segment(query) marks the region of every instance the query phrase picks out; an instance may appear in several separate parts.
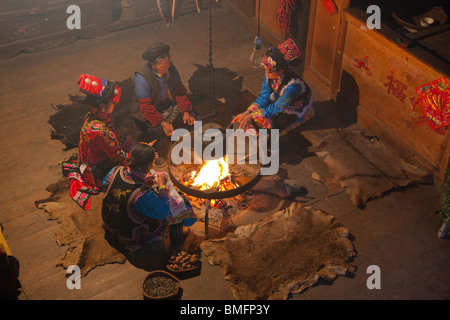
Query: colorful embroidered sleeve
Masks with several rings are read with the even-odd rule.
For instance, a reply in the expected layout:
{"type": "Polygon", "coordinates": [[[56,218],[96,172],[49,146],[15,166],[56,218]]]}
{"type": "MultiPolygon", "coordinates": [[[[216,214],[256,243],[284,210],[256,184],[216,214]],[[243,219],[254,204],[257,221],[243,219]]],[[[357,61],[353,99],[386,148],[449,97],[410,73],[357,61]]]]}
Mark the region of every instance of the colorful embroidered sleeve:
{"type": "Polygon", "coordinates": [[[121,132],[114,127],[110,125],[109,124],[109,128],[113,131],[117,138],[120,148],[128,153],[129,153],[132,148],[132,147],[137,143],[131,140],[127,137],[121,134],[121,132]]]}
{"type": "Polygon", "coordinates": [[[136,143],[126,137],[122,136],[121,135],[121,139],[119,139],[119,143],[122,150],[127,151],[125,152],[129,153],[133,147],[136,143]]]}
{"type": "Polygon", "coordinates": [[[111,161],[116,164],[121,164],[128,159],[129,155],[126,151],[122,150],[116,137],[115,133],[110,130],[105,126],[100,126],[96,132],[93,130],[93,140],[96,145],[100,148],[111,161]]]}
{"type": "Polygon", "coordinates": [[[115,171],[119,169],[119,167],[117,166],[110,170],[110,171],[104,178],[102,182],[104,189],[105,187],[106,189],[110,182],[111,184],[112,179],[114,176],[115,171]]]}
{"type": "Polygon", "coordinates": [[[151,126],[155,127],[164,121],[164,117],[157,111],[153,103],[151,98],[152,94],[150,86],[142,75],[136,72],[134,78],[135,89],[135,93],[139,101],[141,113],[151,126]]]}
{"type": "Polygon", "coordinates": [[[258,127],[266,129],[271,129],[272,126],[270,120],[264,117],[263,111],[257,104],[253,103],[248,109],[252,114],[253,120],[257,125],[258,127]]]}
{"type": "Polygon", "coordinates": [[[139,198],[135,206],[135,209],[138,214],[147,216],[148,217],[153,218],[158,220],[168,218],[171,214],[170,209],[169,200],[168,196],[159,196],[159,198],[155,192],[147,192],[146,194],[139,198]]]}
{"type": "Polygon", "coordinates": [[[192,110],[192,104],[187,95],[187,94],[185,95],[176,95],[175,97],[177,104],[178,107],[182,113],[187,112],[191,112],[192,110]]]}
{"type": "Polygon", "coordinates": [[[280,96],[274,102],[269,104],[265,106],[260,106],[263,111],[263,115],[267,118],[271,118],[275,116],[282,111],[287,107],[293,103],[304,91],[304,87],[299,82],[295,81],[286,86],[282,91],[280,96]]]}
{"type": "Polygon", "coordinates": [[[165,120],[163,116],[157,111],[155,106],[153,105],[152,100],[149,96],[148,98],[145,98],[139,99],[140,107],[141,112],[144,117],[149,123],[150,125],[154,127],[158,126],[161,122],[165,120]]]}

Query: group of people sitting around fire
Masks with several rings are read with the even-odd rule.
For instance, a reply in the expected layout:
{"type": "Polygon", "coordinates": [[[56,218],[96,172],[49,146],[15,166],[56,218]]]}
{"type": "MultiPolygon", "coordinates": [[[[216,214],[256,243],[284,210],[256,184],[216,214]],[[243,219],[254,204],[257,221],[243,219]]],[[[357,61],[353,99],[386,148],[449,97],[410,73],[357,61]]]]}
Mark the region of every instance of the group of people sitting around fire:
{"type": "MultiPolygon", "coordinates": [[[[183,238],[197,219],[192,207],[184,195],[173,188],[167,173],[155,171],[154,166],[155,161],[163,162],[170,147],[170,137],[174,130],[182,127],[191,131],[196,117],[191,101],[177,69],[171,61],[168,45],[158,42],[147,49],[143,54],[144,64],[141,70],[134,72],[135,100],[131,107],[131,114],[142,134],[138,141],[131,141],[120,133],[113,125],[112,114],[121,97],[121,90],[114,82],[86,74],[80,75],[77,82],[79,91],[86,94],[85,103],[90,107],[81,129],[77,163],[67,164],[62,170],[69,168],[70,191],[73,199],[82,207],[88,211],[89,195],[103,193],[102,218],[105,232],[126,247],[139,248],[150,244],[163,242],[168,231],[172,245],[183,238]]],[[[310,87],[291,69],[291,62],[301,56],[298,48],[291,38],[276,47],[270,48],[261,62],[265,69],[265,75],[260,93],[255,101],[243,112],[233,118],[232,122],[242,129],[279,129],[281,134],[299,126],[315,116],[316,111],[310,87]]]]}

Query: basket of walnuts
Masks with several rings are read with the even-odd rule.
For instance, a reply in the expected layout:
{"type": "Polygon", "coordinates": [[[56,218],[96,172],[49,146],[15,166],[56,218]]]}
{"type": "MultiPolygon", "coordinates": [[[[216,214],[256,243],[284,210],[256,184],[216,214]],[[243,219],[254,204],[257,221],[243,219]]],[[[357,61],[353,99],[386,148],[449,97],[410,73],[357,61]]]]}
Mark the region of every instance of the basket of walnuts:
{"type": "Polygon", "coordinates": [[[187,251],[182,249],[183,250],[178,250],[173,252],[168,261],[166,267],[170,272],[178,275],[183,274],[193,275],[197,272],[200,271],[201,265],[200,255],[197,253],[187,251]]]}

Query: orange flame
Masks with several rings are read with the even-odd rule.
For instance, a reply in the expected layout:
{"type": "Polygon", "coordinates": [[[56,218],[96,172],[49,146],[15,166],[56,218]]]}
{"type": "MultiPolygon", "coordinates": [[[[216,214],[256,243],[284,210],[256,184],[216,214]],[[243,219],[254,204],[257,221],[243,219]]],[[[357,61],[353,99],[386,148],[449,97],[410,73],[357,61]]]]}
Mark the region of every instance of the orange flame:
{"type": "Polygon", "coordinates": [[[195,171],[193,174],[193,180],[192,185],[200,187],[200,190],[204,190],[216,188],[219,186],[222,180],[230,178],[226,156],[217,160],[209,160],[203,165],[198,174],[197,175],[195,171]]]}

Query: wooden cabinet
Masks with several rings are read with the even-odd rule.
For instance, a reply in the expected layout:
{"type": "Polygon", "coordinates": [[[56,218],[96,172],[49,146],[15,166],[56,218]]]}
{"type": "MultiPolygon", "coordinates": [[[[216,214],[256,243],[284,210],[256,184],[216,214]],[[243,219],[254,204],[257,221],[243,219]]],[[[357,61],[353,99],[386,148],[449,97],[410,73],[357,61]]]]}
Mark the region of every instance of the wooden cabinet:
{"type": "Polygon", "coordinates": [[[403,159],[421,165],[434,175],[436,184],[442,184],[446,169],[449,165],[450,151],[450,130],[433,130],[425,123],[419,125],[412,119],[419,117],[421,108],[413,104],[412,99],[417,98],[416,88],[443,77],[449,78],[450,66],[439,61],[429,53],[416,46],[408,47],[408,40],[382,23],[381,30],[369,29],[366,24],[368,15],[359,8],[349,8],[349,0],[334,0],[339,12],[331,16],[325,9],[321,0],[311,0],[304,78],[317,91],[321,93],[321,98],[335,100],[347,106],[356,108],[358,124],[372,134],[376,135],[387,145],[393,147],[403,159]]]}
{"type": "Polygon", "coordinates": [[[404,159],[410,160],[425,167],[434,174],[437,184],[441,184],[444,178],[445,170],[449,165],[450,151],[450,130],[444,131],[432,130],[426,122],[419,125],[412,119],[418,117],[423,110],[419,107],[415,108],[412,99],[417,96],[416,88],[438,79],[449,76],[447,65],[436,66],[431,65],[432,57],[425,58],[426,52],[413,51],[396,42],[395,34],[389,33],[388,29],[372,30],[367,28],[364,14],[359,10],[349,9],[345,15],[347,24],[342,63],[342,70],[347,76],[342,78],[341,87],[341,94],[350,97],[357,97],[357,101],[352,102],[357,106],[358,122],[361,126],[379,137],[386,143],[394,147],[404,159]]]}

